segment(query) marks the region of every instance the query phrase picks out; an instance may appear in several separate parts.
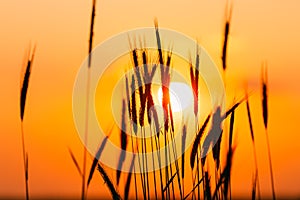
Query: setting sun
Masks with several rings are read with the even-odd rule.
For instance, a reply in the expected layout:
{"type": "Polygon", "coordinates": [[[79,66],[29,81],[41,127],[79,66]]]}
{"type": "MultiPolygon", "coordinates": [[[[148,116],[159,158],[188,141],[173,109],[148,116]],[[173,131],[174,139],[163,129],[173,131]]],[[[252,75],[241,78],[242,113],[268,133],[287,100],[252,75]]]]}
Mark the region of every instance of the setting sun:
{"type": "MultiPolygon", "coordinates": [[[[184,83],[178,82],[171,82],[170,85],[169,89],[170,97],[170,101],[173,113],[174,112],[181,112],[188,107],[192,105],[193,101],[193,94],[192,90],[190,86],[184,83]]],[[[162,88],[160,87],[157,94],[160,105],[162,105],[162,88]]]]}

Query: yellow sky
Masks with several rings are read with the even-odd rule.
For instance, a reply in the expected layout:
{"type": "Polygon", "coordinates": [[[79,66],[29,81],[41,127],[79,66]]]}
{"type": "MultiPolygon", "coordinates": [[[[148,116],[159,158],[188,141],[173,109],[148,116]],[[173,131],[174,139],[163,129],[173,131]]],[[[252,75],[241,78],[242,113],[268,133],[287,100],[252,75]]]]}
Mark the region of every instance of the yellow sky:
{"type": "MultiPolygon", "coordinates": [[[[72,1],[34,0],[12,0],[0,2],[0,52],[0,91],[1,95],[0,136],[0,196],[24,195],[19,112],[20,74],[24,59],[24,53],[30,42],[37,43],[36,57],[31,77],[25,115],[25,130],[29,153],[30,183],[30,194],[35,195],[79,196],[81,180],[68,154],[68,146],[72,149],[80,161],[82,156],[82,147],[73,122],[72,109],[72,90],[77,71],[87,54],[91,5],[91,1],[81,0],[72,1]]],[[[229,45],[227,79],[230,86],[230,95],[239,94],[245,80],[249,80],[250,88],[256,91],[251,102],[254,116],[257,116],[254,125],[260,135],[257,144],[259,155],[261,185],[264,194],[270,194],[266,148],[261,113],[259,87],[259,78],[261,62],[267,60],[268,64],[270,92],[270,121],[269,130],[273,159],[276,189],[279,195],[299,195],[300,173],[298,119],[300,96],[298,84],[300,59],[300,27],[299,0],[284,1],[278,0],[235,0],[229,45]]],[[[206,49],[218,66],[221,66],[220,54],[223,30],[225,0],[170,1],[106,0],[97,2],[95,29],[95,45],[116,34],[133,28],[153,26],[154,17],[158,18],[160,27],[172,29],[197,39],[202,46],[206,49]]],[[[248,166],[252,164],[252,153],[249,132],[243,128],[242,116],[236,131],[240,134],[236,140],[239,145],[233,167],[238,173],[233,175],[232,192],[241,195],[250,194],[252,174],[248,166]]],[[[100,196],[104,187],[102,180],[99,178],[91,188],[91,194],[100,196]]],[[[106,188],[103,195],[108,195],[106,188]]],[[[243,107],[240,112],[246,112],[243,107]]]]}

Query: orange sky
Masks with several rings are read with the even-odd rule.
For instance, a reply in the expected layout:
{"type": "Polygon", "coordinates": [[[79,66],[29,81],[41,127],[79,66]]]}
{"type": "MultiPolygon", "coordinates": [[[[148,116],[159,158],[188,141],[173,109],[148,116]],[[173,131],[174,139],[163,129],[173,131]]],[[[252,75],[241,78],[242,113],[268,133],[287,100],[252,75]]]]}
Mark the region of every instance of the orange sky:
{"type": "MultiPolygon", "coordinates": [[[[0,3],[0,62],[0,91],[1,95],[0,135],[1,157],[0,172],[0,196],[24,196],[24,189],[19,112],[20,75],[25,51],[31,41],[37,44],[36,58],[31,77],[25,115],[25,128],[27,145],[29,153],[30,192],[32,196],[58,195],[80,197],[81,180],[69,156],[68,147],[72,149],[80,161],[82,154],[82,146],[75,129],[72,113],[72,90],[77,71],[87,54],[91,5],[91,1],[81,0],[74,1],[32,0],[23,1],[11,0],[0,3]]],[[[298,84],[300,59],[300,17],[298,0],[281,1],[277,0],[243,0],[234,2],[234,7],[229,45],[227,78],[231,97],[236,94],[241,96],[241,87],[246,79],[250,81],[250,89],[256,91],[251,100],[251,109],[255,117],[254,126],[258,134],[257,152],[261,152],[259,158],[261,187],[263,194],[270,195],[270,188],[266,146],[262,123],[259,87],[259,78],[261,62],[267,59],[269,68],[270,116],[269,131],[272,150],[276,190],[279,195],[299,196],[300,174],[298,119],[300,96],[298,84]]],[[[106,0],[97,2],[95,29],[95,45],[116,34],[133,28],[153,26],[154,17],[158,18],[160,27],[176,30],[193,38],[197,38],[200,44],[206,49],[218,66],[221,66],[220,55],[223,29],[225,0],[171,1],[142,1],[134,0],[128,1],[106,0]]],[[[236,140],[238,146],[234,160],[232,186],[233,194],[250,196],[251,180],[252,153],[249,130],[244,128],[245,120],[242,116],[237,122],[236,130],[239,134],[236,140]]],[[[99,176],[90,189],[90,194],[96,196],[109,195],[102,180],[99,176]]],[[[245,113],[244,107],[238,112],[245,113]]],[[[116,176],[111,171],[110,176],[116,176]]]]}

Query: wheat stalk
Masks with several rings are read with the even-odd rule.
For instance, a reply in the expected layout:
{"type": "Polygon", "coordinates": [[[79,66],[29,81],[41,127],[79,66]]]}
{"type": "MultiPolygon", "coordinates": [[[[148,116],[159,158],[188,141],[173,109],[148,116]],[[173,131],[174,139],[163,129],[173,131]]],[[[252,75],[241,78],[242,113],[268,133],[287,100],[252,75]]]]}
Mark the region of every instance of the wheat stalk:
{"type": "Polygon", "coordinates": [[[35,50],[35,45],[33,49],[34,50],[29,49],[29,50],[26,69],[23,80],[20,94],[20,110],[21,128],[22,148],[23,157],[24,167],[25,182],[26,198],[28,200],[29,198],[28,175],[28,153],[26,150],[25,142],[24,123],[24,117],[25,111],[26,99],[28,91],[29,82],[31,73],[32,65],[32,64],[34,60],[35,50]],[[31,57],[30,55],[31,53],[31,57]]]}
{"type": "Polygon", "coordinates": [[[120,137],[121,145],[121,149],[122,149],[119,160],[117,174],[116,179],[117,177],[117,185],[119,185],[119,182],[121,174],[121,170],[126,157],[127,139],[126,127],[125,114],[126,105],[125,104],[125,99],[123,99],[122,102],[122,118],[121,122],[122,124],[120,137]]]}
{"type": "Polygon", "coordinates": [[[90,72],[92,57],[91,53],[92,49],[93,40],[93,36],[94,22],[95,16],[96,0],[93,0],[92,7],[91,20],[90,31],[89,40],[88,59],[88,73],[86,89],[86,110],[85,117],[86,115],[85,124],[84,143],[83,157],[83,161],[82,180],[82,188],[81,199],[83,200],[85,199],[86,191],[86,162],[87,152],[86,147],[88,144],[88,136],[89,116],[89,109],[90,91],[91,72],[90,72]]]}
{"type": "Polygon", "coordinates": [[[132,159],[130,167],[129,172],[126,183],[124,191],[124,200],[128,200],[129,192],[131,181],[132,172],[134,167],[135,154],[134,154],[132,159]]]}
{"type": "MultiPolygon", "coordinates": [[[[255,140],[253,126],[251,114],[250,109],[250,101],[249,99],[247,89],[246,92],[246,102],[247,114],[249,125],[250,132],[252,141],[253,152],[255,165],[255,177],[254,181],[256,181],[253,185],[255,188],[253,188],[255,194],[256,192],[256,188],[257,185],[258,192],[258,199],[261,199],[260,191],[260,187],[258,174],[258,170],[257,155],[255,145],[255,140]],[[256,183],[257,181],[257,184],[256,183]]],[[[255,199],[255,196],[254,197],[255,199]]]]}
{"type": "Polygon", "coordinates": [[[224,31],[224,36],[222,52],[222,62],[223,70],[225,71],[227,66],[226,65],[227,48],[229,35],[230,27],[231,18],[232,14],[232,4],[229,11],[229,13],[227,13],[227,5],[226,8],[226,19],[224,31]]]}
{"type": "Polygon", "coordinates": [[[262,78],[262,107],[264,123],[266,135],[267,144],[268,152],[269,163],[270,171],[271,182],[272,190],[272,195],[273,199],[276,199],[275,189],[274,182],[273,170],[272,163],[270,145],[270,143],[267,129],[268,125],[268,85],[267,80],[268,82],[267,71],[267,67],[262,66],[262,72],[261,76],[262,78]]]}

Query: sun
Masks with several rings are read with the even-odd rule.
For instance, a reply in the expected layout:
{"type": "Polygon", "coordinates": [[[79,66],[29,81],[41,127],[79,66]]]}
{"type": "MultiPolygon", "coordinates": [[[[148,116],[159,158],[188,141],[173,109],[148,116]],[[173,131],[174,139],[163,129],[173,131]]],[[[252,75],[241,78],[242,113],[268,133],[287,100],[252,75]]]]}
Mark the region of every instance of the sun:
{"type": "MultiPolygon", "coordinates": [[[[170,101],[173,113],[174,112],[181,112],[191,105],[193,101],[193,94],[192,90],[190,86],[184,83],[180,82],[171,82],[170,85],[169,89],[170,97],[170,101]]],[[[162,87],[160,87],[157,94],[158,100],[159,100],[159,104],[162,105],[162,87]]]]}

